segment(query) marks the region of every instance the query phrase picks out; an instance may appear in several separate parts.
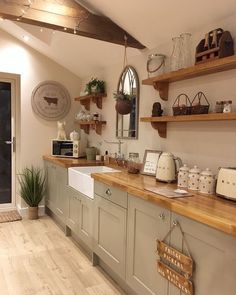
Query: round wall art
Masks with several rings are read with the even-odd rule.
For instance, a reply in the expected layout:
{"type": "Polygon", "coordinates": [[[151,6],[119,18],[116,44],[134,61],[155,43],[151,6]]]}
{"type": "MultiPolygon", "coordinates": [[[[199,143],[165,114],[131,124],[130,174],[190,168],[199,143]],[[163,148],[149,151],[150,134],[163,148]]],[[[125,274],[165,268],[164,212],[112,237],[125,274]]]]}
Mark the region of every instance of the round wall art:
{"type": "Polygon", "coordinates": [[[36,86],[32,93],[31,102],[33,110],[38,116],[46,120],[59,120],[66,116],[70,109],[71,99],[69,93],[65,87],[59,83],[54,81],[44,81],[36,86]]]}

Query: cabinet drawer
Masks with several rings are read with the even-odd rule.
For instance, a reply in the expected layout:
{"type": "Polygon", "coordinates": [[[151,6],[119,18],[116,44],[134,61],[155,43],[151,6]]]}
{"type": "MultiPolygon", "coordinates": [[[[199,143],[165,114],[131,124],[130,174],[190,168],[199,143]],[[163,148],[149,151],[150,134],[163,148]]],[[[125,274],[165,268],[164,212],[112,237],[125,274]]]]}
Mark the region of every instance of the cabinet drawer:
{"type": "Polygon", "coordinates": [[[95,194],[96,194],[124,208],[127,208],[128,197],[127,196],[127,192],[121,190],[96,181],[95,180],[94,189],[95,194]]]}

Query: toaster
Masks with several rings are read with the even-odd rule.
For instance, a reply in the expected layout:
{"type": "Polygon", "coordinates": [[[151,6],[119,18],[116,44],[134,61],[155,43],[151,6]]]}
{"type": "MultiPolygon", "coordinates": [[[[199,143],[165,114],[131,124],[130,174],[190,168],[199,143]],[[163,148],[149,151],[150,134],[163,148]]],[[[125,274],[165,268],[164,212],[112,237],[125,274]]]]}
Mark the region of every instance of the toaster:
{"type": "Polygon", "coordinates": [[[216,190],[216,194],[219,196],[236,201],[236,167],[234,168],[220,168],[218,175],[217,185],[216,190]]]}

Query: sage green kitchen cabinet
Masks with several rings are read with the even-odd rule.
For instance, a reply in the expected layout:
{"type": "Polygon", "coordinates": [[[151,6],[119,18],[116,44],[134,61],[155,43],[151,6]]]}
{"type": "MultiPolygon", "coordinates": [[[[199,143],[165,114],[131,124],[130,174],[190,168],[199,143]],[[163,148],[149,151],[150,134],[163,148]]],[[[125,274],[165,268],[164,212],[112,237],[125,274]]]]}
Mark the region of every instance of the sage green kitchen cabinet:
{"type": "Polygon", "coordinates": [[[156,239],[163,239],[169,230],[170,228],[170,211],[133,196],[129,194],[128,201],[128,222],[127,239],[127,266],[126,279],[128,284],[137,294],[144,295],[168,295],[168,282],[158,274],[157,269],[156,239]]]}
{"type": "MultiPolygon", "coordinates": [[[[235,289],[236,267],[236,238],[220,231],[214,229],[208,226],[172,212],[172,222],[179,222],[182,229],[195,265],[193,278],[194,286],[194,295],[201,295],[212,294],[217,295],[235,295],[236,293],[235,289]]],[[[171,245],[187,254],[185,245],[181,234],[177,226],[171,235],[171,245]]],[[[170,283],[169,290],[169,295],[179,295],[181,294],[179,290],[170,283]]]]}
{"type": "Polygon", "coordinates": [[[126,247],[126,231],[127,209],[124,208],[106,199],[95,194],[94,205],[95,210],[94,215],[94,251],[111,269],[123,279],[125,279],[125,269],[126,247]]]}
{"type": "Polygon", "coordinates": [[[68,209],[67,184],[67,169],[62,167],[60,167],[49,162],[45,162],[45,166],[47,175],[46,200],[46,205],[52,212],[58,216],[63,223],[65,223],[66,218],[68,209]]]}
{"type": "Polygon", "coordinates": [[[78,235],[79,234],[79,230],[80,212],[81,201],[80,198],[79,193],[72,188],[68,187],[67,189],[68,193],[68,212],[66,220],[66,225],[73,231],[78,235]]]}
{"type": "Polygon", "coordinates": [[[68,209],[68,213],[66,221],[66,225],[86,244],[90,248],[92,248],[93,234],[93,200],[85,196],[72,188],[68,186],[68,198],[69,202],[68,209]]]}
{"type": "Polygon", "coordinates": [[[56,204],[57,194],[56,179],[56,166],[48,162],[45,162],[45,167],[47,178],[46,194],[45,201],[46,205],[49,209],[55,213],[56,213],[56,204]]]}
{"type": "Polygon", "coordinates": [[[94,200],[87,197],[82,194],[80,194],[80,203],[79,230],[79,236],[82,241],[90,248],[92,248],[93,242],[93,229],[94,207],[93,209],[94,204],[94,200]]]}

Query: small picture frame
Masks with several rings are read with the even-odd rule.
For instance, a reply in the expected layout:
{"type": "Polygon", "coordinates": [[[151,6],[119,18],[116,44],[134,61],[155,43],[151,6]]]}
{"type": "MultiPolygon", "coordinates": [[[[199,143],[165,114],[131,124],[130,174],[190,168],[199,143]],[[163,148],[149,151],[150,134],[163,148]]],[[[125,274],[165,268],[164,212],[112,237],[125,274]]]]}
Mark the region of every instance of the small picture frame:
{"type": "Polygon", "coordinates": [[[145,151],[142,168],[141,170],[141,174],[149,175],[151,176],[155,176],[157,168],[158,160],[162,152],[161,151],[151,150],[145,150],[145,151]]]}

